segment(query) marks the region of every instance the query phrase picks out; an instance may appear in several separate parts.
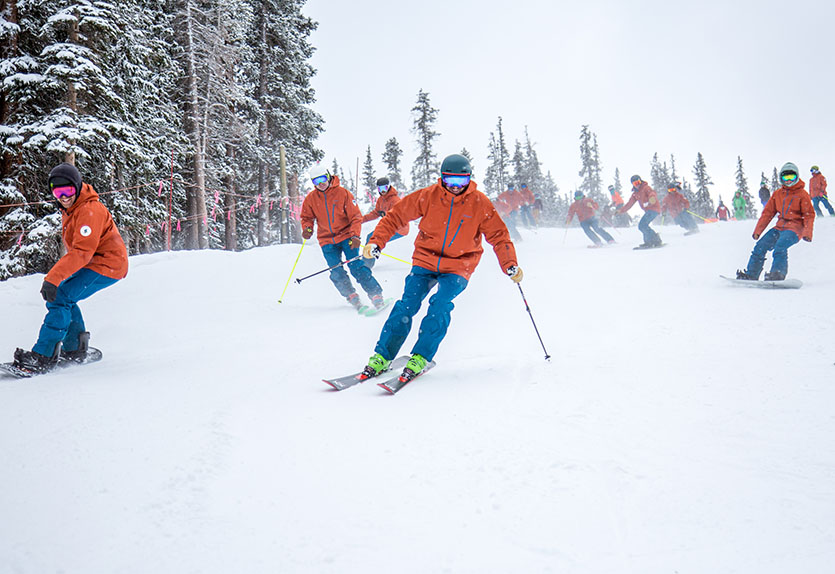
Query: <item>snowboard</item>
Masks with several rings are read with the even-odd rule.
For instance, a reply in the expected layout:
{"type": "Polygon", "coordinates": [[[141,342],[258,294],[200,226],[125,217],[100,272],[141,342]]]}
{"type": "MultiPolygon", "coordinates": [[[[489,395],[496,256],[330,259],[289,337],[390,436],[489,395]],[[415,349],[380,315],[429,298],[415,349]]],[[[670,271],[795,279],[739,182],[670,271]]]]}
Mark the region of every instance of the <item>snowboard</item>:
{"type": "Polygon", "coordinates": [[[422,376],[437,364],[433,361],[429,361],[420,373],[411,379],[404,381],[400,379],[400,375],[398,374],[378,383],[379,387],[392,394],[395,394],[412,381],[422,376]]]}
{"type": "Polygon", "coordinates": [[[634,247],[633,250],[642,250],[655,249],[663,247],[667,245],[666,243],[662,243],[659,245],[647,246],[641,245],[634,247]]]}
{"type": "MultiPolygon", "coordinates": [[[[341,377],[321,380],[326,383],[336,390],[340,391],[370,379],[360,379],[361,371],[353,374],[341,377]]],[[[396,358],[391,362],[388,369],[377,375],[379,377],[393,370],[397,371],[399,377],[399,372],[406,364],[410,357],[405,355],[396,358]]]]}
{"type": "Polygon", "coordinates": [[[102,353],[99,349],[89,346],[86,357],[82,360],[71,359],[64,357],[60,357],[54,367],[48,371],[41,373],[32,372],[20,369],[12,363],[0,363],[0,373],[17,378],[30,378],[36,376],[55,372],[56,370],[78,365],[88,364],[100,361],[103,357],[102,353]]]}
{"type": "Polygon", "coordinates": [[[388,298],[384,300],[383,305],[379,308],[377,308],[372,305],[363,305],[358,311],[359,314],[369,317],[373,316],[388,308],[392,302],[394,298],[388,298]]]}
{"type": "Polygon", "coordinates": [[[803,284],[801,280],[790,278],[780,281],[766,281],[742,280],[720,275],[720,277],[730,282],[735,286],[759,288],[772,289],[799,289],[803,284]]]}

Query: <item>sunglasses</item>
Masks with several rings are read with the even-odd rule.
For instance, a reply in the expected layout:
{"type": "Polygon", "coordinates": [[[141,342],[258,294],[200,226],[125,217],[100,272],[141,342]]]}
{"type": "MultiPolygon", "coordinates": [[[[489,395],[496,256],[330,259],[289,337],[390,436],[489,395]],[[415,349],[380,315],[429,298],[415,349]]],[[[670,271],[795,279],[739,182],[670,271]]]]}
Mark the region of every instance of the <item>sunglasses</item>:
{"type": "Polygon", "coordinates": [[[389,190],[390,186],[391,185],[387,184],[385,185],[377,186],[378,192],[383,193],[389,190]]]}
{"type": "Polygon", "coordinates": [[[470,175],[451,175],[445,174],[442,176],[442,180],[446,187],[458,187],[462,188],[467,186],[470,181],[470,175]]]}
{"type": "Polygon", "coordinates": [[[797,180],[798,179],[798,175],[794,173],[784,173],[786,174],[781,174],[781,180],[785,182],[793,182],[797,180]]]}
{"type": "Polygon", "coordinates": [[[322,175],[312,179],[312,184],[313,182],[314,186],[318,186],[319,184],[327,182],[329,178],[328,177],[327,175],[322,175]]]}
{"type": "Polygon", "coordinates": [[[76,188],[71,185],[65,186],[53,187],[51,191],[56,199],[58,199],[75,196],[76,192],[76,188]]]}

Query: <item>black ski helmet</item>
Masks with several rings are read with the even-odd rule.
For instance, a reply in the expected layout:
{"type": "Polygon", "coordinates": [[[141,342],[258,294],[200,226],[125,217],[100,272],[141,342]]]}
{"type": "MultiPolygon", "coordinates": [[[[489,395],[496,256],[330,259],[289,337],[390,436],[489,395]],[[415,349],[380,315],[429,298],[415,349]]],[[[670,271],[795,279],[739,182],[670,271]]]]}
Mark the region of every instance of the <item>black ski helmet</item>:
{"type": "Polygon", "coordinates": [[[631,183],[634,184],[637,182],[641,182],[642,180],[640,176],[636,174],[631,177],[630,180],[631,183]]]}
{"type": "Polygon", "coordinates": [[[377,179],[376,184],[376,186],[390,185],[390,181],[389,178],[384,176],[377,179]]]}
{"type": "Polygon", "coordinates": [[[460,154],[453,154],[446,157],[441,164],[441,175],[472,175],[472,167],[470,161],[464,156],[460,154]]]}

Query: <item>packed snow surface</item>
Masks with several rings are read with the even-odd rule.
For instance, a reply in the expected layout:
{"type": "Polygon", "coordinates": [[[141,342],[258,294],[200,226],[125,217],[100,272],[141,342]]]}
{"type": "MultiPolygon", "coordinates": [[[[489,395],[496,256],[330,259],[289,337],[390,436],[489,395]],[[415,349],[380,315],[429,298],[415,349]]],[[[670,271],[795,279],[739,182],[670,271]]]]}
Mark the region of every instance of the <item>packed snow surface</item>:
{"type": "MultiPolygon", "coordinates": [[[[278,304],[300,245],[261,248],[237,254],[214,251],[165,253],[133,257],[128,278],[82,303],[93,345],[104,351],[104,361],[28,380],[0,379],[0,573],[440,573],[831,573],[835,559],[835,219],[818,219],[813,243],[800,243],[789,251],[789,275],[805,281],[800,291],[737,289],[718,277],[744,267],[752,245],[753,221],[706,224],[698,235],[684,237],[680,227],[659,226],[666,248],[633,252],[641,236],[634,227],[613,232],[618,244],[593,251],[579,228],[524,230],[518,249],[525,295],[552,361],[546,362],[519,290],[501,271],[489,246],[466,291],[457,299],[451,328],[436,357],[439,366],[392,397],[370,382],[335,393],[320,379],[358,371],[370,355],[388,313],[361,318],[340,297],[325,274],[291,286],[278,304]]],[[[39,275],[0,282],[1,347],[10,359],[15,346],[31,347],[44,313],[39,275]]],[[[384,256],[373,270],[389,296],[399,297],[409,266],[384,256]]],[[[302,277],[326,266],[317,244],[306,245],[292,277],[302,277]]],[[[409,238],[392,242],[385,253],[409,260],[415,228],[409,238]]],[[[402,352],[410,351],[422,311],[402,352]]]]}

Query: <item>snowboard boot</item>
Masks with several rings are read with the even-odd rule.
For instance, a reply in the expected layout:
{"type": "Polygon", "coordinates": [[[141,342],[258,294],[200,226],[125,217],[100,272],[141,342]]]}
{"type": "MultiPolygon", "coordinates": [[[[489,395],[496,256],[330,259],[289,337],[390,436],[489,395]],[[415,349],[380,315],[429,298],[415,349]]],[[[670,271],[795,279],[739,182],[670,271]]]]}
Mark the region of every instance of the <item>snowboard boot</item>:
{"type": "Polygon", "coordinates": [[[363,380],[377,376],[382,372],[388,369],[388,367],[391,362],[390,360],[386,360],[381,354],[377,353],[371,356],[366,366],[363,370],[360,376],[361,380],[363,380]]]}
{"type": "Polygon", "coordinates": [[[752,275],[748,274],[747,270],[737,270],[736,279],[740,280],[744,280],[757,281],[759,276],[756,277],[752,275]]]}
{"type": "Polygon", "coordinates": [[[70,360],[79,363],[83,363],[87,357],[88,347],[89,347],[90,333],[86,331],[78,334],[78,349],[71,351],[67,351],[62,348],[60,355],[62,359],[70,360]]]}
{"type": "Polygon", "coordinates": [[[380,293],[371,296],[370,299],[375,309],[380,309],[385,306],[385,301],[382,294],[380,293]]]}
{"type": "Polygon", "coordinates": [[[649,244],[650,247],[660,247],[663,243],[661,236],[658,234],[656,234],[649,244]]]}
{"type": "Polygon", "coordinates": [[[362,303],[358,294],[355,292],[346,297],[347,301],[357,310],[358,310],[362,307],[362,303]]]}
{"type": "Polygon", "coordinates": [[[402,381],[409,381],[414,378],[422,372],[428,362],[424,357],[419,354],[413,354],[407,363],[401,374],[400,379],[402,381]]]}
{"type": "Polygon", "coordinates": [[[18,347],[14,353],[14,358],[13,365],[19,369],[35,374],[40,374],[48,372],[56,367],[61,348],[61,343],[57,342],[52,358],[33,351],[26,351],[18,347]]]}
{"type": "Polygon", "coordinates": [[[781,281],[785,280],[786,275],[780,271],[776,271],[772,270],[771,272],[767,272],[764,277],[764,280],[769,281],[781,281]]]}

